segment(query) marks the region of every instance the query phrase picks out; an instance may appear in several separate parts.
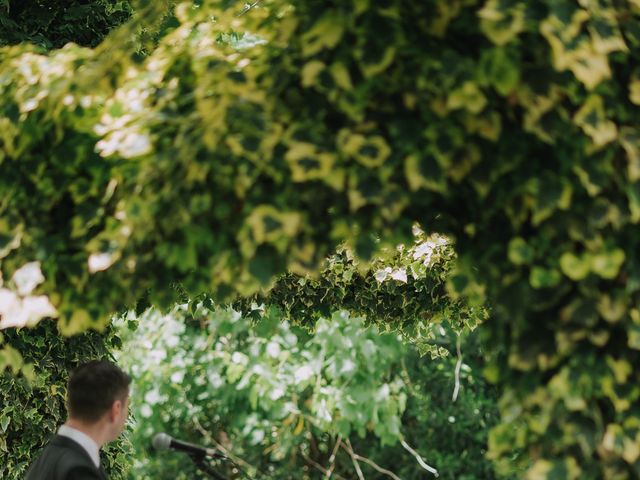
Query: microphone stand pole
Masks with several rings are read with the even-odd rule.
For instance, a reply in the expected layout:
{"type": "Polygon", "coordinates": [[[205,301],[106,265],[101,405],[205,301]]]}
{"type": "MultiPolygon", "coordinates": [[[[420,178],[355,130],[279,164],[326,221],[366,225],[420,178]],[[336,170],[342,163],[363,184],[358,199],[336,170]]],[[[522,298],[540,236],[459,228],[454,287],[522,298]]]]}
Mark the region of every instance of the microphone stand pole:
{"type": "Polygon", "coordinates": [[[209,475],[213,478],[217,480],[229,480],[217,472],[209,465],[204,462],[205,457],[204,455],[190,454],[188,455],[197,467],[203,472],[209,475]]]}

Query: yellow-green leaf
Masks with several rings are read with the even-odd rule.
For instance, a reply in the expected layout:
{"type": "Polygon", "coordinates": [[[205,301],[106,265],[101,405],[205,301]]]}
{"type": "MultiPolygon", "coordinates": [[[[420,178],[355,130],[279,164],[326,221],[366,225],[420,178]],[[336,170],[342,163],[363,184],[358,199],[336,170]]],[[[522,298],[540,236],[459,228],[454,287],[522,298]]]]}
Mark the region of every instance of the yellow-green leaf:
{"type": "Polygon", "coordinates": [[[534,257],[534,251],[532,247],[528,245],[524,239],[520,237],[515,237],[509,242],[508,249],[508,257],[511,262],[516,265],[522,265],[531,263],[534,257]]]}
{"type": "Polygon", "coordinates": [[[498,45],[503,45],[509,42],[524,30],[525,22],[525,13],[526,3],[513,0],[488,0],[485,5],[478,13],[481,20],[480,24],[483,32],[492,42],[498,45]]]}
{"type": "Polygon", "coordinates": [[[627,156],[627,171],[630,182],[634,182],[640,180],[640,135],[637,128],[627,127],[620,128],[619,140],[627,156]]]}
{"type": "Polygon", "coordinates": [[[566,252],[559,258],[560,266],[563,273],[574,281],[580,281],[587,277],[590,271],[590,258],[583,256],[578,256],[571,252],[566,252]]]}
{"type": "Polygon", "coordinates": [[[544,288],[551,288],[557,286],[561,280],[561,276],[558,270],[552,268],[550,269],[536,266],[531,269],[529,280],[531,286],[537,289],[544,288]]]}
{"type": "Polygon", "coordinates": [[[329,11],[318,20],[309,31],[302,35],[302,41],[303,43],[302,52],[305,57],[313,55],[324,49],[330,49],[336,46],[342,37],[344,31],[343,20],[333,11],[329,11]]]}
{"type": "Polygon", "coordinates": [[[612,279],[616,277],[625,259],[625,252],[621,249],[617,248],[612,250],[596,253],[591,258],[591,269],[593,272],[606,279],[612,279]]]}
{"type": "Polygon", "coordinates": [[[604,108],[602,97],[594,94],[589,96],[585,103],[576,113],[574,117],[575,123],[582,128],[585,133],[590,136],[595,146],[599,147],[608,143],[616,139],[617,133],[617,129],[616,124],[607,118],[604,108]]]}
{"type": "Polygon", "coordinates": [[[85,309],[76,309],[69,319],[63,318],[58,322],[58,327],[61,333],[66,336],[71,336],[84,331],[88,329],[91,324],[91,316],[85,309]]]}
{"type": "Polygon", "coordinates": [[[447,108],[451,110],[464,109],[476,114],[483,110],[487,103],[487,99],[476,83],[471,81],[467,81],[450,93],[447,100],[447,108]]]}
{"type": "Polygon", "coordinates": [[[303,67],[301,73],[302,82],[301,82],[304,87],[308,87],[314,85],[316,82],[317,76],[327,67],[323,62],[316,60],[312,61],[307,63],[303,67]]]}

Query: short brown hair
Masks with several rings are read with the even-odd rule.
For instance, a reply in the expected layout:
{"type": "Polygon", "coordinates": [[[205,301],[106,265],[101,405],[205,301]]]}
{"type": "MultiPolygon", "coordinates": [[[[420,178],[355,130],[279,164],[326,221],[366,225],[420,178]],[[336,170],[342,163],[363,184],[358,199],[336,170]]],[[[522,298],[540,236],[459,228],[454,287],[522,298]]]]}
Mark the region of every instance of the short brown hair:
{"type": "Polygon", "coordinates": [[[99,420],[111,407],[116,400],[124,400],[128,395],[131,379],[128,375],[112,362],[104,360],[93,360],[78,366],[72,373],[68,382],[67,399],[67,407],[69,416],[84,421],[93,423],[99,420]]]}

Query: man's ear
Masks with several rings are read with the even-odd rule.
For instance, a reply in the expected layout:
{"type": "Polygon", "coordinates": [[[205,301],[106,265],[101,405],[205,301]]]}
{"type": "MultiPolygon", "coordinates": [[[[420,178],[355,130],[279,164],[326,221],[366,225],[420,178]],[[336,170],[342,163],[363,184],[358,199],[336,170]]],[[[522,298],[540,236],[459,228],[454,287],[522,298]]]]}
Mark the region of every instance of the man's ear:
{"type": "Polygon", "coordinates": [[[111,422],[115,422],[115,421],[119,416],[123,407],[122,401],[120,399],[116,399],[112,404],[112,405],[109,412],[110,414],[110,418],[111,422]]]}

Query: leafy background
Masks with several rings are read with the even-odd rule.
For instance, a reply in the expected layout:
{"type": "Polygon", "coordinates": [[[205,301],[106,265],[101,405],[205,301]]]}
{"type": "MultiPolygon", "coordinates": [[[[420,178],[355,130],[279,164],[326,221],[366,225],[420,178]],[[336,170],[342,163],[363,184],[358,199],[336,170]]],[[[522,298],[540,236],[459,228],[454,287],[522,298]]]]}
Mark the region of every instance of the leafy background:
{"type": "MultiPolygon", "coordinates": [[[[118,353],[119,362],[131,370],[135,379],[132,410],[137,420],[130,438],[136,449],[130,478],[199,478],[196,470],[184,455],[167,452],[159,453],[150,448],[150,440],[157,431],[220,449],[251,475],[267,472],[274,478],[324,478],[327,468],[338,478],[356,478],[356,473],[350,456],[340,442],[350,441],[350,449],[403,478],[424,478],[428,475],[399,443],[404,440],[437,469],[443,479],[497,478],[485,456],[488,429],[497,421],[496,390],[484,382],[480,375],[481,356],[475,339],[466,337],[463,348],[472,352],[463,364],[459,398],[452,402],[456,358],[442,357],[431,361],[419,356],[416,348],[406,345],[396,333],[381,333],[374,327],[365,327],[362,319],[337,311],[332,318],[320,319],[313,333],[290,325],[276,308],[263,310],[257,323],[233,310],[208,309],[200,305],[192,313],[185,304],[164,315],[152,308],[137,319],[132,313],[119,321],[125,329],[123,350],[118,353]]],[[[366,478],[385,478],[368,464],[360,462],[366,478]]],[[[218,467],[223,474],[232,474],[231,467],[223,462],[218,467]]]]}
{"type": "MultiPolygon", "coordinates": [[[[88,333],[69,338],[61,337],[53,321],[44,321],[34,328],[21,330],[7,329],[0,333],[0,343],[5,345],[0,354],[0,477],[10,479],[24,478],[27,468],[50,437],[66,419],[65,399],[67,382],[70,371],[81,362],[97,358],[112,358],[110,352],[120,345],[120,339],[112,329],[102,334],[88,333]]],[[[0,3],[0,42],[2,46],[28,42],[46,50],[61,47],[70,41],[87,46],[96,46],[110,30],[126,21],[132,13],[131,3],[124,1],[99,0],[90,2],[70,1],[51,2],[43,1],[26,2],[5,0],[0,3]]],[[[112,479],[124,478],[132,446],[125,438],[103,449],[102,464],[112,479]]],[[[0,223],[6,226],[6,218],[1,218],[0,223]]],[[[0,288],[3,283],[0,275],[0,288]]]]}
{"type": "Polygon", "coordinates": [[[44,0],[25,1],[15,0],[3,0],[0,4],[0,46],[29,42],[45,49],[60,48],[69,42],[89,47],[95,47],[114,28],[129,19],[133,11],[131,2],[124,0],[95,0],[91,1],[63,0],[52,2],[44,0]]]}
{"type": "MultiPolygon", "coordinates": [[[[112,351],[121,345],[120,337],[112,330],[104,334],[92,332],[69,338],[59,336],[53,321],[44,321],[32,329],[7,329],[2,332],[3,341],[21,354],[22,360],[18,364],[14,363],[15,371],[3,370],[0,376],[0,477],[13,480],[22,479],[29,466],[57,429],[66,419],[66,409],[65,405],[66,387],[70,371],[78,365],[91,359],[112,359],[112,351]]],[[[133,448],[125,437],[103,449],[101,462],[110,477],[116,479],[125,478],[133,448]]]]}
{"type": "Polygon", "coordinates": [[[640,6],[636,0],[607,1],[539,0],[525,3],[506,0],[343,2],[268,0],[248,10],[238,2],[141,3],[134,17],[94,49],[71,46],[45,54],[29,44],[3,49],[0,65],[1,221],[2,277],[8,279],[25,264],[40,260],[45,280],[35,293],[47,295],[57,310],[59,330],[68,334],[105,326],[114,312],[142,301],[166,309],[182,296],[212,295],[218,301],[259,294],[284,273],[317,275],[323,261],[345,243],[364,266],[378,251],[411,241],[414,222],[452,239],[457,256],[446,283],[452,302],[464,297],[470,307],[490,306],[490,319],[482,326],[491,361],[483,373],[499,387],[501,420],[490,435],[489,454],[499,469],[522,467],[530,478],[634,478],[640,474],[639,424],[640,364],[639,264],[640,178],[638,133],[640,6]],[[233,31],[249,32],[257,39],[248,45],[226,40],[233,31]]]}

